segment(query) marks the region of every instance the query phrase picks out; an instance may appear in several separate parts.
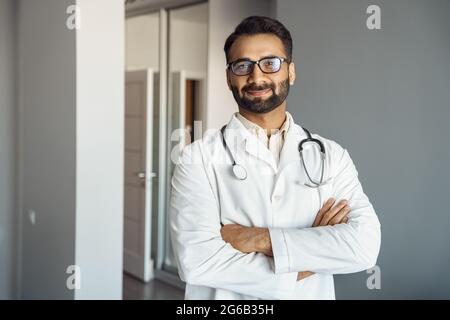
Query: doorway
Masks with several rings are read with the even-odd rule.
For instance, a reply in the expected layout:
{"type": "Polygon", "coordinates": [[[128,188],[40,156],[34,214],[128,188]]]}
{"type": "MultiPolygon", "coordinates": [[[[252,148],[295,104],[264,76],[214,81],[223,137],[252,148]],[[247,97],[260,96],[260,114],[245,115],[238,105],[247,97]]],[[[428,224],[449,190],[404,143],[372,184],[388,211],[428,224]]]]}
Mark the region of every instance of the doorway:
{"type": "Polygon", "coordinates": [[[173,132],[184,131],[189,133],[181,145],[191,143],[196,136],[195,131],[205,121],[207,33],[208,4],[204,2],[199,4],[153,10],[127,16],[126,23],[126,86],[125,121],[125,172],[124,217],[124,272],[145,283],[156,279],[182,288],[184,285],[179,278],[172,250],[168,229],[167,209],[170,198],[170,183],[174,168],[169,154],[178,142],[171,139],[173,132]]]}

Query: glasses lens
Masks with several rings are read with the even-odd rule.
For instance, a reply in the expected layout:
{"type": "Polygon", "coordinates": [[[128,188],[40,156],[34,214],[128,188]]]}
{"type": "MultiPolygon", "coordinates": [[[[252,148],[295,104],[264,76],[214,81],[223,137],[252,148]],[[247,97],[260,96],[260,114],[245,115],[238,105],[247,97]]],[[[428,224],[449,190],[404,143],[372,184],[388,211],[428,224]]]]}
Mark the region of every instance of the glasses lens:
{"type": "Polygon", "coordinates": [[[278,72],[280,70],[281,64],[281,60],[278,58],[274,57],[272,58],[268,58],[261,60],[259,64],[263,72],[270,73],[278,72]]]}
{"type": "Polygon", "coordinates": [[[237,75],[246,75],[251,73],[252,71],[253,65],[254,63],[250,61],[238,61],[234,63],[231,66],[233,73],[237,75]]]}

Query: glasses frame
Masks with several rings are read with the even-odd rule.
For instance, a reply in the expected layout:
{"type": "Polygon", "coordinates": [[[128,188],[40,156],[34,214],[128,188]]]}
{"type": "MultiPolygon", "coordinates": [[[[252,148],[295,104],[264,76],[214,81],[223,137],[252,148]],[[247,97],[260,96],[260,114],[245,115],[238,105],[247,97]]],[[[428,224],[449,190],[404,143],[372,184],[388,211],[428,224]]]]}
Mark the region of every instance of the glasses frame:
{"type": "Polygon", "coordinates": [[[230,62],[226,65],[226,69],[231,71],[234,75],[239,76],[247,76],[253,72],[255,64],[258,65],[258,66],[261,71],[262,72],[266,74],[271,74],[279,72],[281,69],[282,64],[285,62],[289,64],[290,63],[288,59],[283,57],[273,56],[268,56],[260,59],[256,61],[249,59],[245,58],[241,58],[230,62]],[[280,67],[277,71],[269,72],[262,70],[260,63],[262,60],[273,59],[275,58],[280,60],[280,67]],[[252,64],[251,70],[246,74],[236,74],[233,70],[232,65],[235,63],[240,62],[242,61],[251,62],[252,64]]]}

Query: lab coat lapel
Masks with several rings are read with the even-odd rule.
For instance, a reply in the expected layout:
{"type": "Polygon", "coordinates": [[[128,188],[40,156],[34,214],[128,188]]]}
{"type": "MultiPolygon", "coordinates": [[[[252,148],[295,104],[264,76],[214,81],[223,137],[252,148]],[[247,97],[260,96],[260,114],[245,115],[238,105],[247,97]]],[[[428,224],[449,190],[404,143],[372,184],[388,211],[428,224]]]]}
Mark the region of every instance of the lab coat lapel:
{"type": "Polygon", "coordinates": [[[276,172],[276,164],[271,153],[265,145],[254,135],[249,132],[237,117],[234,114],[227,126],[227,130],[230,133],[226,135],[227,143],[237,162],[242,163],[248,162],[248,155],[250,155],[269,164],[276,172]]]}
{"type": "Polygon", "coordinates": [[[272,154],[268,148],[255,136],[251,134],[246,141],[245,147],[247,152],[251,155],[264,162],[271,166],[275,173],[276,171],[276,164],[272,154]]]}

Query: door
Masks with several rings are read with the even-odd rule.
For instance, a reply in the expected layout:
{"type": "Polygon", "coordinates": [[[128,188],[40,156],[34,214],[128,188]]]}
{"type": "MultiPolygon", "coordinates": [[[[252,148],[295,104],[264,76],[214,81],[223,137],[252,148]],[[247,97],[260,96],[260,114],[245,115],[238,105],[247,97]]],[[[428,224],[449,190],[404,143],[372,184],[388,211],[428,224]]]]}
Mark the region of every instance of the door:
{"type": "Polygon", "coordinates": [[[186,73],[183,69],[182,71],[176,71],[171,74],[172,84],[172,98],[169,103],[171,105],[170,110],[170,123],[172,130],[174,130],[172,138],[178,138],[178,134],[174,131],[180,129],[179,134],[184,136],[184,131],[186,128],[186,73]]]}
{"type": "MultiPolygon", "coordinates": [[[[170,145],[168,157],[169,160],[167,170],[167,181],[171,181],[175,167],[174,161],[176,158],[180,150],[187,142],[188,137],[185,133],[186,125],[186,74],[184,70],[172,72],[170,75],[169,80],[171,84],[169,88],[169,103],[168,126],[168,135],[170,139],[170,145]]],[[[164,252],[163,269],[172,272],[176,272],[176,265],[173,253],[172,244],[170,240],[170,234],[168,226],[168,214],[165,217],[165,230],[162,232],[163,236],[161,240],[164,244],[164,252]]],[[[167,208],[169,207],[171,183],[168,183],[166,193],[167,208]]]]}
{"type": "Polygon", "coordinates": [[[152,190],[154,174],[153,169],[153,134],[154,102],[154,75],[152,69],[138,71],[130,71],[126,73],[126,84],[125,125],[125,179],[124,212],[124,271],[146,282],[153,278],[153,261],[151,257],[152,202],[152,190]]]}

